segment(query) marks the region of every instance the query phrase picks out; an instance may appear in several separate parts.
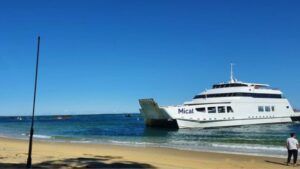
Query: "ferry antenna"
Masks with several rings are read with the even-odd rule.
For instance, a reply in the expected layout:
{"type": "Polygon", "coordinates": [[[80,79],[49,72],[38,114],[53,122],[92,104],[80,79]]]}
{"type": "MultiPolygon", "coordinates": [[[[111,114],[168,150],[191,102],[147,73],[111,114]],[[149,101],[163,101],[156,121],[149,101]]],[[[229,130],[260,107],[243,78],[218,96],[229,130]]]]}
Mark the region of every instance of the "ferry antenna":
{"type": "Polygon", "coordinates": [[[233,68],[234,64],[232,63],[229,65],[231,66],[230,79],[230,83],[234,83],[235,82],[233,68]]]}

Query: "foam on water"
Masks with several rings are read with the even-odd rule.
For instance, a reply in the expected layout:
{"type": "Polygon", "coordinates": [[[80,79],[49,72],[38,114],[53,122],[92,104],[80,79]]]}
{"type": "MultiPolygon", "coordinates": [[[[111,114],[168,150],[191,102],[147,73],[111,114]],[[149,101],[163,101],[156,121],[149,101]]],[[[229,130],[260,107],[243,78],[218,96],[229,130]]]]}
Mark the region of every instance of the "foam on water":
{"type": "Polygon", "coordinates": [[[216,143],[212,143],[214,144],[210,144],[214,147],[221,148],[233,149],[237,149],[254,150],[267,150],[278,151],[285,152],[286,150],[285,148],[276,146],[265,146],[261,145],[245,144],[244,145],[238,144],[228,144],[216,143]]]}
{"type": "MultiPolygon", "coordinates": [[[[53,136],[45,135],[37,134],[33,134],[33,138],[44,139],[51,139],[52,137],[53,136]]],[[[26,133],[23,133],[20,135],[28,137],[30,135],[26,133]]]]}
{"type": "Polygon", "coordinates": [[[34,138],[45,139],[51,139],[52,137],[53,136],[44,135],[34,134],[33,136],[34,138]]]}

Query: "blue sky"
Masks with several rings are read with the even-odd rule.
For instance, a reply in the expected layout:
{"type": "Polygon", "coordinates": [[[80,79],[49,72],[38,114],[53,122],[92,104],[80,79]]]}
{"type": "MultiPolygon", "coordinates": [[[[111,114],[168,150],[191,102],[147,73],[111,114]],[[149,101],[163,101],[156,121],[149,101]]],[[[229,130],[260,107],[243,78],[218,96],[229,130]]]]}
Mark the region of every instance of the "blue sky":
{"type": "Polygon", "coordinates": [[[0,11],[0,115],[27,115],[31,113],[37,35],[41,35],[41,51],[40,74],[37,101],[37,114],[105,113],[139,112],[138,98],[154,98],[162,105],[179,104],[190,99],[196,94],[206,88],[210,88],[212,84],[229,80],[229,63],[235,63],[235,75],[241,81],[267,83],[281,89],[289,99],[293,106],[300,108],[300,73],[299,69],[300,57],[300,19],[299,1],[289,1],[276,0],[264,1],[258,0],[214,1],[142,0],[91,0],[87,1],[71,0],[12,1],[1,2],[0,11]]]}

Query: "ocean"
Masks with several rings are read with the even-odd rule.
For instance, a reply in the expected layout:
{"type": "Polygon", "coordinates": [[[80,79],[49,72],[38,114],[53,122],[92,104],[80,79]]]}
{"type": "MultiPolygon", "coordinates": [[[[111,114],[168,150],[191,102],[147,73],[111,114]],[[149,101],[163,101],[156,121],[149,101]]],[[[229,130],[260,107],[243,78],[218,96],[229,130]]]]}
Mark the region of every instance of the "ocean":
{"type": "MultiPolygon", "coordinates": [[[[37,116],[35,123],[35,131],[34,138],[41,140],[61,142],[92,143],[122,145],[148,147],[163,147],[187,150],[221,152],[229,153],[261,155],[281,157],[286,157],[285,141],[291,132],[300,133],[300,124],[295,123],[285,124],[275,124],[257,125],[210,129],[182,129],[174,130],[151,128],[145,127],[143,119],[139,114],[130,114],[130,116],[123,114],[103,114],[101,115],[83,115],[61,116],[37,116]]],[[[28,139],[28,135],[30,127],[31,117],[26,116],[20,117],[0,117],[0,136],[5,137],[23,139],[28,139]]]]}

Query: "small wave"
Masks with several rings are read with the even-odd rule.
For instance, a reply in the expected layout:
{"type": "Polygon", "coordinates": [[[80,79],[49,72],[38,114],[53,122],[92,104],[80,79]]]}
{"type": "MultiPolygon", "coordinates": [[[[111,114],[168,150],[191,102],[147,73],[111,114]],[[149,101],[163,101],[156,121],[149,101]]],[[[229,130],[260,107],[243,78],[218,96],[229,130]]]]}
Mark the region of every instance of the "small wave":
{"type": "Polygon", "coordinates": [[[156,145],[154,143],[146,142],[139,142],[131,141],[133,142],[127,141],[120,141],[113,140],[109,141],[113,144],[120,145],[129,145],[133,146],[131,145],[136,146],[143,146],[156,145]]]}
{"type": "Polygon", "coordinates": [[[221,148],[240,149],[253,150],[264,150],[281,151],[285,151],[287,150],[282,147],[276,146],[266,146],[258,145],[242,144],[228,144],[216,143],[212,143],[213,148],[214,147],[221,148]]]}
{"type": "MultiPolygon", "coordinates": [[[[33,137],[35,138],[46,139],[50,139],[53,137],[51,136],[46,135],[34,134],[33,137]]],[[[27,133],[23,133],[20,135],[25,136],[29,136],[29,134],[27,133]]]]}
{"type": "Polygon", "coordinates": [[[46,135],[42,135],[34,134],[33,136],[34,138],[47,139],[51,139],[53,137],[46,135]]]}
{"type": "Polygon", "coordinates": [[[84,140],[80,141],[69,141],[72,143],[90,143],[92,142],[87,140],[84,140]]]}

